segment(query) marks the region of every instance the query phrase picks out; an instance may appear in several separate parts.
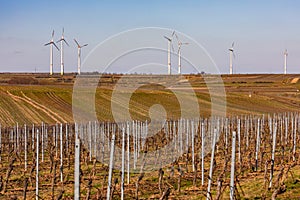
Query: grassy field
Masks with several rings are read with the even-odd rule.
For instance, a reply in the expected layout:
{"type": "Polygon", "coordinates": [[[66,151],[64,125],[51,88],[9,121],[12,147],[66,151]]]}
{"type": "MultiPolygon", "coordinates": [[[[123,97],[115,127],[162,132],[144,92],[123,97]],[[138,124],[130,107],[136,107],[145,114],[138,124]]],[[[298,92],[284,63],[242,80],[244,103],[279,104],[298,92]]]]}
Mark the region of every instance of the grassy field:
{"type": "MultiPolygon", "coordinates": [[[[76,77],[73,73],[63,77],[57,76],[50,77],[45,74],[0,74],[0,93],[1,97],[0,102],[0,123],[4,126],[12,126],[17,122],[21,124],[39,123],[42,121],[49,124],[53,124],[57,122],[73,122],[72,107],[72,98],[73,84],[76,77]]],[[[278,113],[296,111],[300,111],[300,81],[296,81],[300,75],[276,75],[271,74],[261,75],[223,75],[222,77],[226,93],[226,106],[227,110],[226,115],[230,116],[248,114],[278,113]]],[[[130,103],[130,111],[134,119],[145,119],[149,118],[148,110],[151,105],[157,103],[162,104],[168,112],[170,118],[177,118],[179,114],[179,108],[177,99],[170,90],[157,86],[153,86],[151,90],[141,88],[133,94],[130,103]]],[[[112,121],[113,117],[111,111],[111,96],[115,85],[120,77],[120,75],[106,76],[101,79],[96,95],[96,109],[99,120],[112,121]]],[[[200,112],[202,116],[210,116],[211,101],[208,89],[203,78],[199,75],[188,75],[186,76],[196,93],[200,107],[200,112]]]]}

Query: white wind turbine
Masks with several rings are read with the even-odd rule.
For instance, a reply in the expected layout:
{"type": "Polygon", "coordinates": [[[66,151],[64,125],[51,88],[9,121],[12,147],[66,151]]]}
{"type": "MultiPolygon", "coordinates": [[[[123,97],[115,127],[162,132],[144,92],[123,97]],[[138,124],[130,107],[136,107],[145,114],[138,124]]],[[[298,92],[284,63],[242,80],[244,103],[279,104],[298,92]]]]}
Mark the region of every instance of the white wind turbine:
{"type": "Polygon", "coordinates": [[[183,45],[187,45],[190,44],[186,42],[186,43],[181,42],[178,37],[176,33],[175,35],[178,43],[178,74],[181,74],[181,46],[183,45]]]}
{"type": "Polygon", "coordinates": [[[81,46],[79,44],[76,40],[75,38],[74,40],[77,45],[78,51],[78,74],[82,73],[81,72],[81,48],[82,48],[88,45],[89,44],[85,44],[81,46]]]}
{"type": "Polygon", "coordinates": [[[230,61],[229,65],[230,69],[230,74],[233,74],[233,57],[235,57],[233,46],[234,46],[234,42],[233,41],[231,48],[229,48],[230,56],[230,61]]]}
{"type": "Polygon", "coordinates": [[[60,42],[61,46],[61,75],[65,74],[64,73],[64,49],[63,42],[65,42],[69,47],[69,45],[65,39],[64,38],[64,27],[62,31],[62,36],[60,40],[59,40],[56,42],[60,42]]]}
{"type": "Polygon", "coordinates": [[[53,29],[52,36],[52,37],[49,43],[47,43],[43,46],[47,46],[50,45],[50,75],[53,75],[53,44],[57,49],[59,52],[59,49],[55,43],[54,42],[54,31],[53,29]]]}
{"type": "Polygon", "coordinates": [[[288,54],[287,49],[285,49],[284,54],[284,74],[287,74],[287,58],[288,54]]]}
{"type": "Polygon", "coordinates": [[[163,37],[168,40],[168,75],[171,75],[171,46],[174,51],[172,44],[172,40],[175,33],[175,31],[173,31],[171,38],[170,38],[166,36],[163,37]]]}

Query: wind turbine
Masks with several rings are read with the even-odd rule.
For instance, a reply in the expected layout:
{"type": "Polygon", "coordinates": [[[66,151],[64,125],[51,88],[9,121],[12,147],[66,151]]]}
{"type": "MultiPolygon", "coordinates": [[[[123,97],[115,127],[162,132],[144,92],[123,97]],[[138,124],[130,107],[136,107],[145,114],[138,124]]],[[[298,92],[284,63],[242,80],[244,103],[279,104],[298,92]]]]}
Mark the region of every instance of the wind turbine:
{"type": "Polygon", "coordinates": [[[163,37],[168,40],[168,74],[171,75],[171,45],[173,50],[173,47],[171,43],[172,43],[172,40],[175,33],[175,31],[173,31],[172,36],[172,38],[170,38],[166,36],[163,37]]]}
{"type": "Polygon", "coordinates": [[[60,42],[61,46],[61,75],[65,74],[64,73],[64,49],[63,42],[65,42],[69,47],[69,45],[65,39],[64,38],[64,27],[62,31],[62,36],[60,40],[59,40],[56,42],[60,42]]]}
{"type": "Polygon", "coordinates": [[[287,49],[285,49],[284,54],[284,74],[287,74],[287,58],[288,54],[287,49]]]}
{"type": "Polygon", "coordinates": [[[88,45],[89,44],[85,44],[81,46],[79,44],[76,40],[75,38],[74,40],[77,45],[78,49],[78,74],[82,73],[81,72],[81,48],[82,48],[88,45]]]}
{"type": "Polygon", "coordinates": [[[49,43],[47,43],[43,46],[47,46],[50,45],[50,75],[53,75],[53,44],[57,49],[59,52],[59,49],[55,43],[54,42],[54,31],[53,29],[52,36],[52,37],[49,43]]]}
{"type": "Polygon", "coordinates": [[[185,42],[187,43],[182,43],[178,38],[177,34],[175,34],[176,38],[178,42],[178,74],[181,74],[181,46],[183,45],[187,45],[190,43],[185,42]]]}
{"type": "Polygon", "coordinates": [[[233,41],[231,48],[229,48],[230,56],[230,65],[229,63],[230,69],[230,74],[233,74],[233,55],[235,58],[234,52],[233,45],[234,47],[234,43],[233,41]]]}

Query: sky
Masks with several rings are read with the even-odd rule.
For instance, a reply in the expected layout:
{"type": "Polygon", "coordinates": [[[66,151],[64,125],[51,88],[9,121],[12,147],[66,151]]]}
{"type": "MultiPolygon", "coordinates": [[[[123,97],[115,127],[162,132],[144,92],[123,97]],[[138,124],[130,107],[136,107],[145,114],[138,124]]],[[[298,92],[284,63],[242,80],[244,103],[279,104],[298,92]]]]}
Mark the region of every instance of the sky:
{"type": "MultiPolygon", "coordinates": [[[[49,47],[44,46],[51,38],[52,30],[55,30],[55,41],[59,40],[63,26],[65,30],[65,37],[71,47],[65,46],[65,71],[70,72],[76,71],[77,61],[77,48],[72,38],[76,38],[82,45],[88,42],[88,46],[82,49],[82,60],[86,57],[98,44],[114,34],[131,29],[145,27],[161,27],[179,31],[193,38],[204,47],[219,68],[220,73],[228,73],[229,67],[229,49],[233,40],[235,44],[234,73],[282,73],[284,59],[283,54],[284,50],[288,49],[288,73],[300,73],[300,2],[288,0],[244,1],[172,1],[168,0],[138,1],[131,0],[121,1],[98,1],[94,0],[88,1],[55,0],[51,1],[13,0],[8,1],[0,0],[0,72],[49,72],[49,47]]],[[[54,70],[59,72],[59,52],[54,49],[54,70]]]]}

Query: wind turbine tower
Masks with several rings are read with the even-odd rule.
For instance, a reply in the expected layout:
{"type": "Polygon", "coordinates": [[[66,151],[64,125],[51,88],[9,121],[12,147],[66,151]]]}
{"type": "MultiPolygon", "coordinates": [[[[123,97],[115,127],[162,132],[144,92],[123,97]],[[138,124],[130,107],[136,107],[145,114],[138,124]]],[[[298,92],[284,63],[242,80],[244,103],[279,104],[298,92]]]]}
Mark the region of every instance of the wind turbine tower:
{"type": "Polygon", "coordinates": [[[83,46],[79,45],[79,44],[75,38],[74,40],[77,45],[78,51],[78,70],[77,68],[79,76],[81,72],[81,48],[82,48],[88,45],[89,44],[81,45],[83,46]]]}
{"type": "Polygon", "coordinates": [[[176,38],[178,42],[178,74],[181,74],[181,46],[183,45],[187,45],[190,43],[182,43],[178,38],[177,34],[175,34],[176,38]]]}
{"type": "Polygon", "coordinates": [[[287,49],[285,49],[284,54],[284,74],[287,74],[287,58],[288,54],[287,49]]]}
{"type": "Polygon", "coordinates": [[[171,75],[171,46],[173,50],[172,41],[173,37],[175,33],[175,31],[173,31],[172,36],[172,38],[170,38],[166,36],[163,37],[168,40],[168,75],[171,75]]]}
{"type": "Polygon", "coordinates": [[[230,61],[229,65],[230,69],[230,74],[233,74],[233,60],[234,52],[233,45],[234,47],[234,43],[233,41],[231,48],[229,48],[230,57],[230,61]]]}
{"type": "Polygon", "coordinates": [[[64,47],[63,43],[65,42],[69,47],[69,45],[65,39],[64,38],[64,27],[62,31],[62,36],[60,40],[56,42],[60,42],[61,47],[61,51],[60,51],[61,53],[61,57],[60,55],[61,61],[61,75],[64,75],[64,47]]]}
{"type": "Polygon", "coordinates": [[[53,75],[53,44],[57,49],[59,52],[59,49],[55,43],[54,42],[54,31],[53,29],[52,36],[52,37],[49,43],[48,43],[43,46],[47,46],[50,45],[50,75],[53,75]]]}

